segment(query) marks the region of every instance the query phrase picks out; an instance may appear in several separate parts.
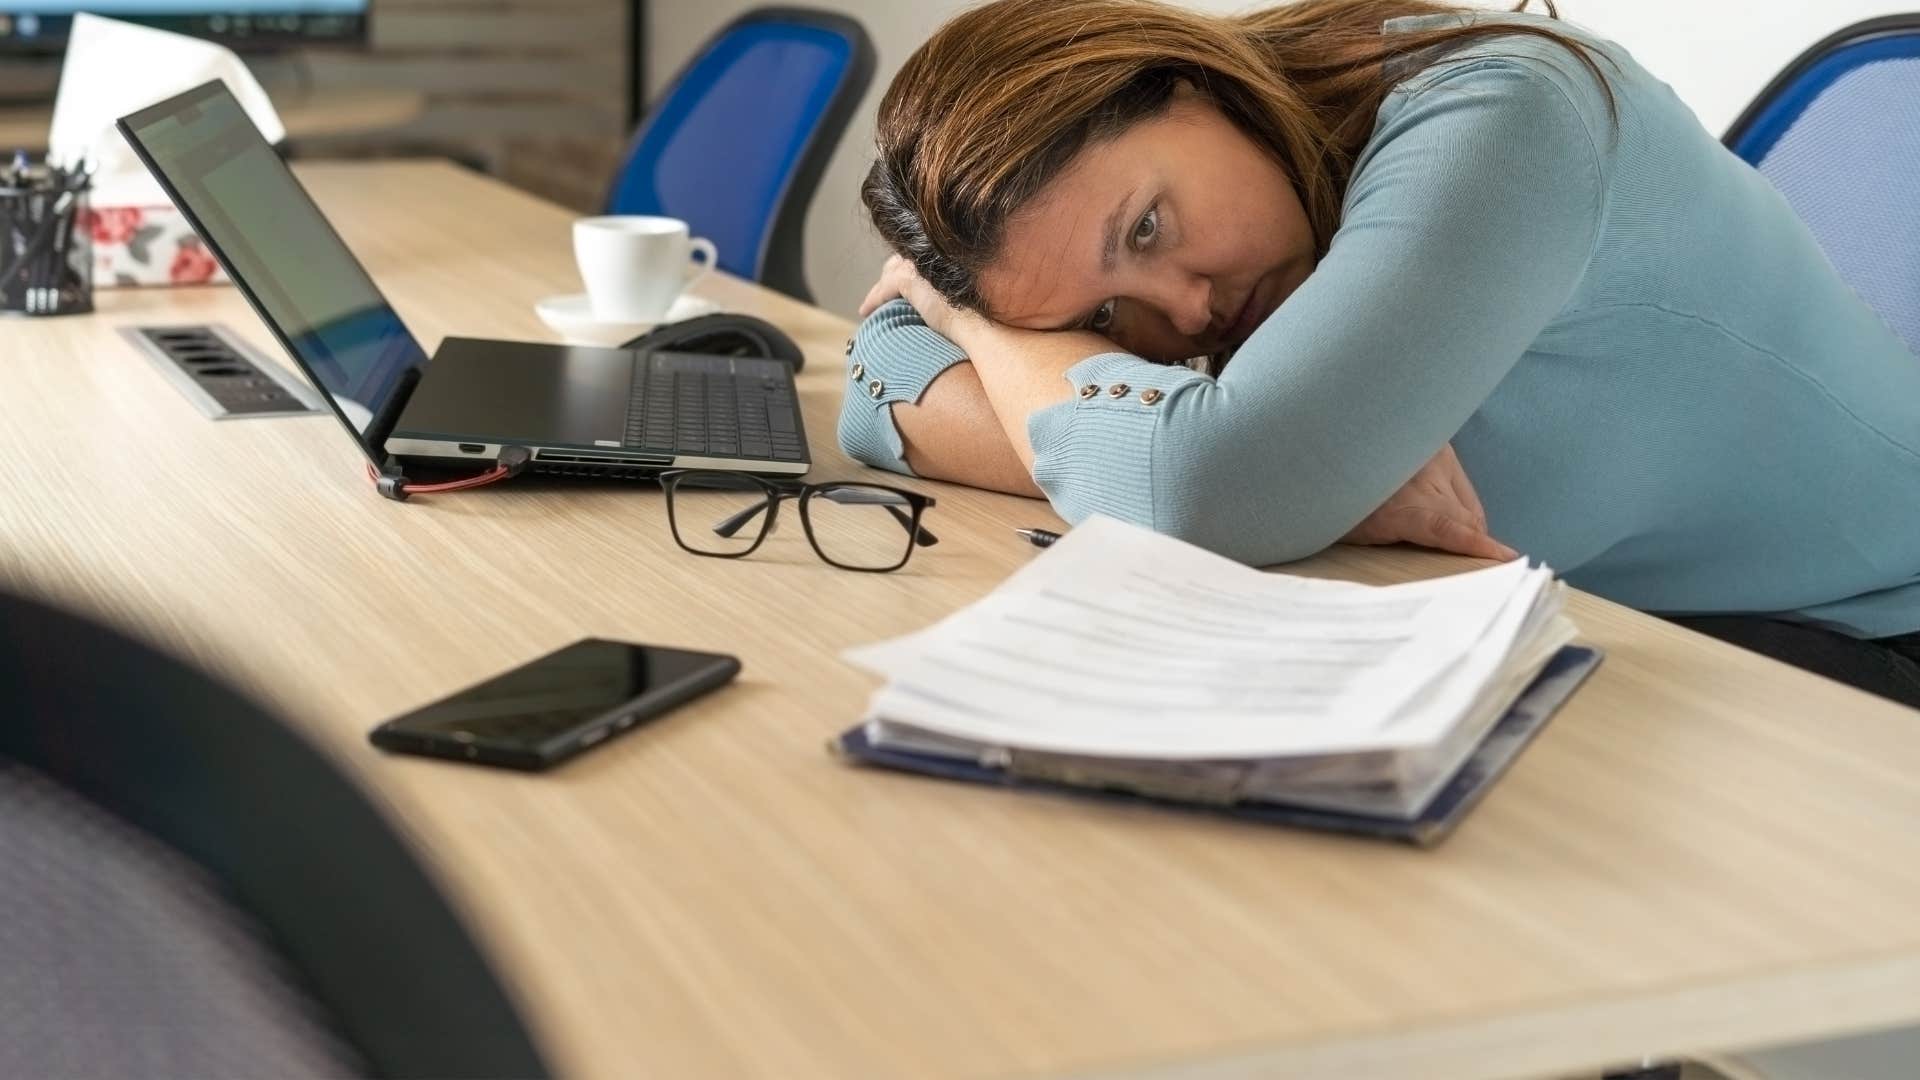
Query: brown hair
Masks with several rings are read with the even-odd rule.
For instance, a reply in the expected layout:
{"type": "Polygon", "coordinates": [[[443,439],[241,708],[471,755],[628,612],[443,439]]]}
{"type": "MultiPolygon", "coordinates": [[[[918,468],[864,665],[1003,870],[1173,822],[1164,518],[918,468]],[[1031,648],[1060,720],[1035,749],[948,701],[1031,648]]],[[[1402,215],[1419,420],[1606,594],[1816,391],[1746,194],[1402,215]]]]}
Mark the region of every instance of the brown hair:
{"type": "Polygon", "coordinates": [[[1372,131],[1375,114],[1393,85],[1422,66],[1394,60],[1499,35],[1531,35],[1564,45],[1600,82],[1612,108],[1613,96],[1587,45],[1553,29],[1521,22],[1461,23],[1384,36],[1381,23],[1399,16],[1459,13],[1471,10],[1429,0],[1303,0],[1237,16],[1218,16],[1146,0],[998,0],[962,13],[937,31],[901,68],[880,105],[876,136],[878,156],[862,186],[862,198],[883,238],[951,303],[979,311],[978,276],[997,255],[1008,219],[1069,165],[1079,151],[1164,112],[1182,82],[1194,87],[1278,160],[1297,189],[1321,254],[1330,245],[1354,162],[1372,131]]]}

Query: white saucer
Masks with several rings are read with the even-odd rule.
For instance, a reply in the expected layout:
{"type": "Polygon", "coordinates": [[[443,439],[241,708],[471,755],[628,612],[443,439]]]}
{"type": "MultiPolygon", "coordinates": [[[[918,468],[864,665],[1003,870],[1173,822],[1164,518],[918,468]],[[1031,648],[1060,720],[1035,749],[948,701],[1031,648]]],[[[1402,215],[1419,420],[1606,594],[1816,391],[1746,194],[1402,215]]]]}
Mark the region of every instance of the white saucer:
{"type": "Polygon", "coordinates": [[[652,321],[602,320],[594,315],[585,292],[544,298],[535,304],[536,313],[544,323],[572,344],[615,346],[661,325],[717,312],[720,307],[713,302],[696,296],[684,294],[676,299],[662,319],[652,321]]]}

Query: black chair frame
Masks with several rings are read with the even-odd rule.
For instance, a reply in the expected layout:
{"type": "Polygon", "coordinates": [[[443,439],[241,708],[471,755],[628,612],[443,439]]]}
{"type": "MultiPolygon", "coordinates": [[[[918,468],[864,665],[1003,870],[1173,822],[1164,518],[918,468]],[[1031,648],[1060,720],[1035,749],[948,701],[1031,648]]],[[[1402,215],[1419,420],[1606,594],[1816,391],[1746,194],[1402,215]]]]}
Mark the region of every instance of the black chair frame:
{"type": "Polygon", "coordinates": [[[110,629],[40,604],[0,594],[0,755],[15,758],[204,867],[267,932],[271,942],[368,1065],[381,1076],[536,1077],[550,1074],[520,1017],[470,935],[412,852],[367,798],[321,752],[264,709],[187,665],[110,629]]]}
{"type": "Polygon", "coordinates": [[[1799,55],[1768,83],[1732,124],[1722,138],[1723,145],[1732,148],[1745,138],[1754,124],[1788,87],[1798,82],[1808,71],[1835,51],[1882,37],[1920,31],[1920,12],[1878,17],[1851,24],[1822,39],[1799,55]]]}

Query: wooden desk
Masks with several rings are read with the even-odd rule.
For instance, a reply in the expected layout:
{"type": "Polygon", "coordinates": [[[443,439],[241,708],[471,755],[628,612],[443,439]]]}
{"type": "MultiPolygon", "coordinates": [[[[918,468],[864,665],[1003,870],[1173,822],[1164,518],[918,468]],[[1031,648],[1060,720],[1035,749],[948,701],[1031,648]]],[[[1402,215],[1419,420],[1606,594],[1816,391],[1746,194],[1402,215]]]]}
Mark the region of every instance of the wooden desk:
{"type": "MultiPolygon", "coordinates": [[[[645,490],[521,486],[393,504],[373,496],[354,447],[330,418],[207,422],[112,332],[121,323],[222,319],[272,352],[271,340],[229,288],[103,292],[95,317],[0,324],[0,584],[40,592],[160,640],[275,704],[360,777],[408,832],[492,949],[555,1063],[571,1076],[974,1076],[1023,1074],[1478,1078],[1560,1074],[1632,1057],[1795,1039],[1920,1018],[1920,716],[1582,595],[1571,613],[1611,658],[1452,839],[1435,852],[1061,798],[997,792],[841,766],[822,744],[859,714],[871,682],[835,658],[842,647],[919,627],[987,591],[1031,554],[1006,528],[1053,520],[1038,503],[941,487],[931,522],[943,539],[894,576],[839,573],[815,561],[795,531],[738,564],[699,560],[673,548],[657,495],[645,490]],[[746,663],[741,682],[546,777],[378,755],[364,741],[372,723],[586,633],[731,651],[746,663]]],[[[442,164],[308,165],[299,170],[426,345],[451,332],[547,339],[531,303],[575,287],[566,213],[442,164]]],[[[820,479],[857,473],[832,445],[847,322],[717,274],[700,285],[713,300],[763,313],[795,333],[810,357],[800,385],[820,479]]],[[[1463,568],[1446,556],[1350,549],[1312,561],[1309,570],[1382,582],[1463,568]]]]}

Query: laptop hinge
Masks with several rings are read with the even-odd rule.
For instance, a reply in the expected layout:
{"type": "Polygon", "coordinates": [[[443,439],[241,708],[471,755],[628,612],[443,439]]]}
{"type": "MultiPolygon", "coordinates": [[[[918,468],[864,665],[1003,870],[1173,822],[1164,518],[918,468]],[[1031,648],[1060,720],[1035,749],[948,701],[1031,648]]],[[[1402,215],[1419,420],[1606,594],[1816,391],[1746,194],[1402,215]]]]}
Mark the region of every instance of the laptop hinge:
{"type": "Polygon", "coordinates": [[[399,383],[378,415],[372,418],[362,436],[369,450],[381,456],[381,464],[375,477],[376,489],[381,496],[399,502],[404,502],[408,499],[403,472],[397,460],[391,455],[381,454],[387,437],[395,427],[402,409],[421,379],[421,365],[415,365],[402,372],[399,383]]]}
{"type": "MultiPolygon", "coordinates": [[[[396,426],[402,410],[422,378],[424,363],[407,368],[402,372],[398,383],[382,410],[372,418],[362,435],[365,445],[373,454],[382,452],[386,440],[396,426]]],[[[382,470],[396,467],[389,465],[382,470]]]]}

